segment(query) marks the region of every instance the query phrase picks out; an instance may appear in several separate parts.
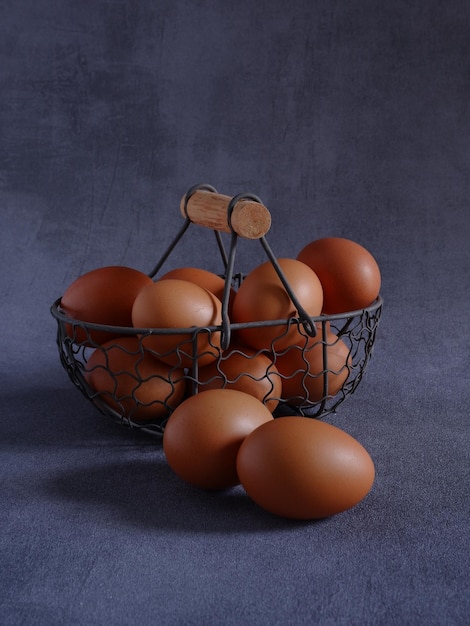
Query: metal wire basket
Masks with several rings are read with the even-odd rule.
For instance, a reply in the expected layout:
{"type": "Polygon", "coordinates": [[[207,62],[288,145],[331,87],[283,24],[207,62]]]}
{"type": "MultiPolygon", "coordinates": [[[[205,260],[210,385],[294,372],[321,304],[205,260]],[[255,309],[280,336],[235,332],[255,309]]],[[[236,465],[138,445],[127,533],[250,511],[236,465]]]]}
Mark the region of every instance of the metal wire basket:
{"type": "Polygon", "coordinates": [[[161,435],[172,412],[184,398],[214,386],[221,388],[243,388],[243,382],[260,387],[260,398],[276,415],[297,414],[318,418],[333,412],[359,385],[372,354],[383,305],[380,295],[368,308],[339,314],[310,317],[298,301],[264,235],[270,227],[270,216],[258,197],[251,194],[240,194],[232,198],[219,194],[211,185],[196,185],[182,198],[181,209],[185,219],[184,225],[148,276],[154,278],[190,225],[196,223],[213,229],[224,266],[225,286],[222,305],[222,324],[215,326],[171,329],[122,327],[94,324],[70,318],[61,307],[61,297],[51,305],[51,312],[57,323],[57,344],[61,362],[73,384],[104,414],[125,425],[156,435],[161,435]],[[237,238],[241,237],[259,240],[297,310],[299,316],[286,319],[233,324],[228,314],[230,293],[240,285],[245,276],[234,273],[237,238]],[[248,349],[232,340],[241,329],[271,327],[279,329],[270,345],[261,350],[248,349]],[[171,335],[174,339],[172,364],[163,371],[149,369],[146,363],[164,360],[168,355],[149,348],[146,339],[153,335],[171,335]],[[104,342],[96,343],[91,335],[97,331],[108,333],[110,338],[121,337],[119,346],[104,342]],[[210,377],[200,365],[202,351],[215,353],[210,377]],[[286,347],[282,339],[295,325],[302,340],[286,347]],[[118,350],[130,366],[114,368],[110,366],[112,351],[118,350]],[[106,385],[98,390],[89,382],[92,371],[106,376],[106,385]],[[236,357],[246,366],[235,374],[227,372],[226,363],[236,357]],[[220,232],[230,233],[230,249],[227,255],[220,232]],[[342,350],[343,359],[339,367],[333,357],[336,346],[342,350]],[[251,366],[262,358],[267,365],[264,371],[254,370],[251,366]],[[321,364],[313,369],[311,356],[315,353],[321,364]],[[287,371],[280,366],[286,361],[294,364],[287,371]],[[120,382],[126,377],[126,392],[122,393],[120,382]],[[292,382],[297,382],[292,392],[292,382]]]}

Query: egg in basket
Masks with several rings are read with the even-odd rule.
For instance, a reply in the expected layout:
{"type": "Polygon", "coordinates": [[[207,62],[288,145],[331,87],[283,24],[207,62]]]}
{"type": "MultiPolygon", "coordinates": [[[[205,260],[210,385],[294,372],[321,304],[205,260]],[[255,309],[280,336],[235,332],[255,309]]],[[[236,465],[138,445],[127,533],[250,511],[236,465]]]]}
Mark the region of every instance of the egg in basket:
{"type": "Polygon", "coordinates": [[[382,310],[379,267],[371,254],[355,241],[334,237],[314,240],[291,258],[276,258],[265,237],[271,225],[271,214],[256,195],[246,193],[231,197],[220,194],[210,185],[195,185],[184,195],[180,207],[185,222],[155,268],[147,274],[129,267],[113,266],[98,268],[78,277],[50,309],[57,322],[57,343],[61,361],[72,382],[103,413],[126,425],[160,436],[171,414],[186,398],[208,389],[234,389],[250,394],[264,404],[274,416],[292,414],[316,418],[332,412],[358,387],[370,359],[382,310]],[[195,225],[213,230],[225,270],[220,276],[203,268],[183,267],[164,272],[162,267],[189,227],[195,225]],[[235,272],[237,243],[239,237],[260,242],[267,260],[243,276],[235,272]],[[227,253],[220,233],[230,234],[230,246],[227,253]]]}

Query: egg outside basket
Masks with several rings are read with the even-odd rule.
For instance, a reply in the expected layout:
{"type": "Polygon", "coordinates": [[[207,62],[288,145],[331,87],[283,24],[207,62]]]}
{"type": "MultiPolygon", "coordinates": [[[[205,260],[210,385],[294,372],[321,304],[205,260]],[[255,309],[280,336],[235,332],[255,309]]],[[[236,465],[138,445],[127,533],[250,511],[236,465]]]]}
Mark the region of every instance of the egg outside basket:
{"type": "Polygon", "coordinates": [[[51,305],[51,313],[57,323],[57,344],[61,363],[73,384],[103,413],[119,423],[155,435],[161,435],[178,399],[201,392],[215,382],[223,388],[247,376],[254,383],[262,382],[266,391],[261,401],[277,406],[273,415],[295,414],[318,418],[333,412],[359,386],[372,354],[383,306],[381,295],[367,308],[345,313],[312,317],[306,313],[290,287],[265,237],[270,225],[270,214],[256,195],[240,194],[232,198],[219,194],[210,185],[196,185],[182,198],[181,209],[185,219],[184,225],[149,276],[155,278],[164,263],[191,224],[199,224],[213,229],[224,265],[225,288],[222,306],[222,324],[217,326],[170,329],[121,327],[94,324],[70,318],[61,308],[61,297],[51,305]],[[228,313],[230,292],[242,283],[244,276],[234,273],[237,240],[238,236],[259,240],[298,312],[298,318],[231,324],[228,313]],[[165,374],[148,374],[141,366],[149,353],[160,361],[169,356],[148,348],[146,341],[151,335],[170,335],[174,340],[174,348],[171,354],[173,365],[168,367],[165,374]],[[132,348],[125,348],[123,343],[119,349],[131,358],[132,366],[125,371],[108,368],[109,348],[93,341],[93,330],[108,333],[110,338],[132,338],[132,348]],[[241,329],[274,327],[280,329],[271,345],[262,350],[246,350],[230,341],[241,329]],[[258,358],[261,354],[268,358],[270,364],[261,376],[242,371],[233,379],[224,374],[224,362],[236,353],[249,360],[258,358]],[[201,335],[205,338],[203,353],[213,352],[216,366],[210,379],[201,376],[201,335]],[[90,371],[103,370],[109,379],[105,390],[96,391],[90,384],[90,371]],[[347,355],[339,371],[331,361],[330,352],[335,342],[340,342],[347,355]],[[163,390],[157,397],[142,399],[141,391],[150,381],[161,383],[163,390]],[[295,346],[279,347],[293,324],[302,338],[295,346]],[[295,359],[296,367],[282,374],[276,365],[290,355],[295,359]],[[312,370],[309,364],[310,350],[321,351],[321,366],[312,370]],[[289,381],[296,376],[298,381],[296,394],[288,396],[278,387],[289,387],[289,381]],[[123,375],[133,382],[123,396],[120,392],[119,381],[123,375]],[[229,255],[225,250],[220,232],[231,234],[229,255]],[[341,384],[331,389],[331,381],[340,376],[341,384]],[[90,357],[94,354],[95,365],[90,366],[90,357]],[[311,395],[312,383],[317,391],[311,395]]]}

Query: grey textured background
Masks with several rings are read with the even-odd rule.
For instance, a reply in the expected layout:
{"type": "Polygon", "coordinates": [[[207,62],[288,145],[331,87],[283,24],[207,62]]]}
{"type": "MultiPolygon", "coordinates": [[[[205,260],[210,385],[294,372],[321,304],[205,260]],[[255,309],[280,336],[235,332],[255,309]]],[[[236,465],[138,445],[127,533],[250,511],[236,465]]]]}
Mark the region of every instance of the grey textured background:
{"type": "MultiPolygon", "coordinates": [[[[468,624],[469,472],[469,311],[470,5],[465,0],[397,2],[304,0],[216,1],[0,0],[0,306],[1,480],[0,621],[4,624],[393,624],[468,624]],[[278,256],[293,256],[311,239],[331,235],[347,236],[372,251],[382,270],[385,307],[373,359],[358,392],[329,420],[351,433],[369,450],[378,471],[373,491],[356,509],[316,524],[292,524],[262,513],[237,490],[224,495],[201,494],[179,483],[166,466],[158,444],[110,424],[73,389],[58,361],[49,306],[79,274],[98,266],[121,263],[149,271],[182,224],[178,203],[189,186],[209,182],[228,195],[249,191],[258,194],[271,211],[274,223],[267,237],[278,256]]],[[[195,227],[170,259],[172,265],[193,264],[220,271],[210,234],[195,227]]],[[[243,242],[238,253],[238,270],[245,271],[265,258],[254,242],[243,242]]]]}

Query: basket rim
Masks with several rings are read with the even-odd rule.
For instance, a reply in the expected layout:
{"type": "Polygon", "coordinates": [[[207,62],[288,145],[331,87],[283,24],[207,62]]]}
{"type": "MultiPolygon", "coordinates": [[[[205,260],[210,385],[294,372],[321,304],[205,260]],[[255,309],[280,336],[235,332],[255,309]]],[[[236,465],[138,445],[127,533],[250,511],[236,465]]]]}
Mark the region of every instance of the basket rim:
{"type": "MultiPolygon", "coordinates": [[[[197,331],[204,331],[215,332],[223,330],[223,324],[204,327],[199,327],[195,326],[183,328],[144,328],[124,326],[116,326],[89,322],[69,317],[60,309],[61,297],[58,297],[53,303],[50,308],[51,315],[59,322],[81,327],[92,330],[117,333],[121,335],[133,335],[170,334],[188,334],[197,331]]],[[[383,299],[380,293],[375,300],[368,306],[360,309],[340,313],[315,316],[308,318],[314,323],[319,323],[352,318],[357,317],[365,313],[374,312],[383,306],[383,299]]],[[[250,322],[230,323],[230,329],[235,330],[250,328],[254,328],[276,326],[281,326],[297,322],[302,324],[301,318],[297,317],[283,319],[255,321],[250,322]]]]}

